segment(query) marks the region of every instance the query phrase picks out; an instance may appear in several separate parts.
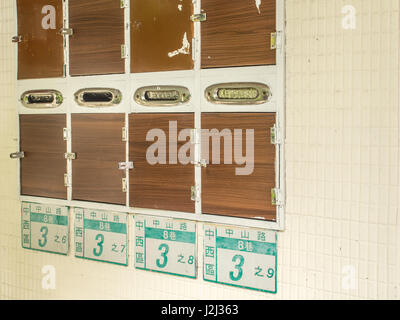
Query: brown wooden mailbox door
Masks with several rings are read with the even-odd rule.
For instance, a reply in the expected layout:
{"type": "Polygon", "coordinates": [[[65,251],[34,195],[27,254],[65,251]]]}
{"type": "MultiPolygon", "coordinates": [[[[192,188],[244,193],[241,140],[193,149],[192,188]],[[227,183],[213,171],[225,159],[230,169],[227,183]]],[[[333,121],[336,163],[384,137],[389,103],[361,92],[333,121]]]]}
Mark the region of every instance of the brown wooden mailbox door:
{"type": "Polygon", "coordinates": [[[126,202],[126,194],[122,189],[122,179],[125,178],[125,170],[119,170],[119,162],[126,162],[126,143],[122,141],[122,129],[125,125],[125,114],[72,114],[72,151],[75,155],[76,159],[72,161],[72,196],[73,200],[80,200],[124,205],[126,202]]]}
{"type": "Polygon", "coordinates": [[[67,171],[64,155],[66,151],[66,142],[63,137],[63,130],[66,126],[66,115],[20,115],[20,150],[24,152],[24,158],[21,159],[21,194],[24,195],[62,199],[67,199],[67,189],[64,184],[64,175],[67,171]]]}
{"type": "Polygon", "coordinates": [[[271,49],[270,36],[276,29],[276,0],[202,0],[201,5],[207,16],[206,21],[201,22],[201,33],[202,51],[201,64],[203,68],[246,66],[269,65],[275,64],[275,57],[276,51],[271,49]]]}
{"type": "Polygon", "coordinates": [[[73,33],[70,37],[70,72],[71,76],[111,74],[124,73],[125,67],[125,61],[121,56],[121,45],[125,44],[124,31],[124,10],[121,6],[119,0],[69,0],[69,25],[73,33]]]}
{"type": "Polygon", "coordinates": [[[193,69],[192,51],[193,23],[189,18],[193,13],[193,5],[192,0],[165,0],[161,1],[157,0],[131,0],[130,8],[131,20],[131,73],[193,69]]]}
{"type": "Polygon", "coordinates": [[[209,159],[207,167],[202,169],[202,210],[204,214],[210,214],[250,218],[262,218],[272,221],[276,221],[276,207],[271,204],[271,189],[275,188],[275,166],[276,152],[275,146],[271,144],[270,129],[275,123],[275,114],[271,113],[204,113],[202,117],[202,129],[215,129],[228,138],[220,140],[220,148],[215,147],[214,143],[203,130],[202,135],[202,159],[209,159]],[[254,141],[254,157],[250,156],[252,152],[246,149],[251,148],[251,141],[254,141]],[[229,131],[231,135],[233,148],[229,149],[229,131]],[[254,130],[254,139],[250,139],[253,135],[245,130],[254,130]],[[246,166],[240,155],[247,157],[246,166]],[[235,130],[240,130],[242,136],[235,134],[235,130]],[[243,168],[242,172],[238,175],[237,168],[243,168]],[[216,152],[220,151],[220,156],[214,155],[212,151],[216,152]],[[209,150],[209,157],[206,156],[206,150],[209,150]],[[209,149],[206,143],[208,141],[209,149]],[[216,160],[212,161],[214,156],[216,160]]]}
{"type": "Polygon", "coordinates": [[[64,77],[64,57],[63,36],[57,32],[63,27],[63,9],[62,0],[17,0],[18,22],[18,35],[19,39],[18,46],[18,79],[28,79],[58,77],[64,77]]]}
{"type": "Polygon", "coordinates": [[[194,167],[192,163],[183,164],[177,156],[177,152],[183,151],[182,147],[191,143],[190,136],[184,141],[177,141],[176,150],[173,142],[176,136],[181,133],[181,130],[194,128],[194,114],[190,113],[184,113],[180,114],[131,114],[129,120],[129,132],[130,156],[134,166],[130,176],[130,207],[145,208],[176,211],[193,213],[195,210],[195,204],[191,199],[191,187],[194,186],[194,167]],[[161,147],[154,151],[155,142],[161,147]],[[162,132],[165,133],[165,139],[162,138],[162,132]],[[150,131],[155,128],[157,131],[150,131]]]}

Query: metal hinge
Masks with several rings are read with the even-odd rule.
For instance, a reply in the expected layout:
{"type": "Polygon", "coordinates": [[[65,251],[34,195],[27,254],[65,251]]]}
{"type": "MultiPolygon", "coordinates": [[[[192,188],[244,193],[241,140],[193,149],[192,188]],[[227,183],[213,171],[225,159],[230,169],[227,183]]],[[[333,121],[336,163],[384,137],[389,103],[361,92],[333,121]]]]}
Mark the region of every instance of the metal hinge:
{"type": "Polygon", "coordinates": [[[120,0],[120,8],[127,8],[128,6],[128,0],[120,0]]]}
{"type": "Polygon", "coordinates": [[[271,144],[278,145],[282,143],[281,135],[281,131],[279,127],[276,126],[276,123],[270,130],[271,144]]]}
{"type": "Polygon", "coordinates": [[[72,179],[70,175],[66,174],[64,174],[64,186],[67,187],[71,187],[72,183],[71,179],[72,181],[72,179]]]}
{"type": "Polygon", "coordinates": [[[127,180],[128,179],[124,178],[122,180],[122,190],[125,194],[127,191],[127,180]]]}
{"type": "Polygon", "coordinates": [[[76,153],[65,153],[64,156],[66,160],[75,160],[76,158],[76,153]]]}
{"type": "Polygon", "coordinates": [[[60,35],[71,36],[73,35],[73,29],[71,28],[61,28],[58,32],[60,35]]]}
{"type": "Polygon", "coordinates": [[[270,49],[272,50],[281,49],[281,31],[277,31],[279,32],[274,32],[270,34],[270,49]]]}
{"type": "Polygon", "coordinates": [[[196,22],[202,22],[207,20],[207,14],[205,13],[201,13],[199,14],[195,14],[190,17],[191,21],[196,22]]]}
{"type": "Polygon", "coordinates": [[[63,128],[63,139],[65,140],[69,140],[69,129],[67,128],[63,128]]]}
{"type": "Polygon", "coordinates": [[[126,59],[128,58],[128,54],[127,47],[125,44],[122,44],[121,47],[121,59],[126,59]]]}
{"type": "Polygon", "coordinates": [[[134,167],[133,162],[120,162],[118,165],[118,169],[121,170],[129,170],[134,169],[134,167]]]}
{"type": "Polygon", "coordinates": [[[272,189],[271,190],[271,201],[272,205],[277,206],[281,206],[283,204],[281,190],[276,188],[272,189]]]}
{"type": "Polygon", "coordinates": [[[125,142],[128,140],[127,132],[127,128],[126,127],[122,127],[122,141],[125,142]]]}
{"type": "Polygon", "coordinates": [[[200,201],[200,187],[196,185],[197,186],[191,186],[191,200],[196,202],[200,201]]]}
{"type": "Polygon", "coordinates": [[[11,153],[10,156],[11,159],[20,159],[24,158],[25,155],[24,152],[14,152],[16,153],[11,153]]]}
{"type": "Polygon", "coordinates": [[[13,43],[17,43],[22,42],[22,36],[20,35],[18,36],[16,36],[12,37],[12,41],[13,43]]]}

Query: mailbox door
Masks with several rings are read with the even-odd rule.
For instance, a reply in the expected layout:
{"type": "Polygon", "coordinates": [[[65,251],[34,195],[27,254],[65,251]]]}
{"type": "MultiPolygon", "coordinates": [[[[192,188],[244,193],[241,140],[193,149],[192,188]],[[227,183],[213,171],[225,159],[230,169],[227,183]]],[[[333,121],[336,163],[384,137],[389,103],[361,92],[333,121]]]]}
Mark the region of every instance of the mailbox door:
{"type": "Polygon", "coordinates": [[[70,26],[73,30],[73,35],[69,37],[70,41],[70,72],[71,76],[95,75],[108,74],[117,74],[124,73],[125,69],[125,61],[121,56],[121,45],[125,44],[124,31],[124,10],[120,6],[120,1],[100,0],[69,0],[69,22],[70,26]]]}
{"type": "Polygon", "coordinates": [[[25,152],[25,156],[21,161],[21,194],[24,195],[62,199],[67,199],[67,189],[64,185],[64,175],[67,171],[64,155],[66,151],[66,142],[63,137],[63,130],[66,126],[66,115],[20,115],[20,150],[25,152]]]}
{"type": "Polygon", "coordinates": [[[138,0],[131,0],[131,72],[152,72],[161,71],[193,69],[192,51],[193,23],[189,18],[193,13],[193,5],[192,0],[148,0],[144,1],[138,0]]]}
{"type": "MultiPolygon", "coordinates": [[[[232,134],[232,151],[231,164],[225,158],[225,146],[226,140],[220,139],[220,148],[213,146],[214,142],[209,138],[209,163],[206,168],[202,168],[202,210],[204,214],[209,214],[250,218],[262,218],[272,221],[276,221],[276,207],[271,204],[271,189],[275,188],[275,165],[276,153],[275,146],[271,144],[270,129],[275,123],[275,114],[271,113],[204,113],[202,117],[202,129],[216,129],[220,132],[227,128],[232,134]],[[249,156],[247,169],[239,175],[236,169],[246,167],[235,153],[245,156],[249,156]],[[254,140],[254,158],[248,150],[247,139],[254,140]],[[217,160],[212,162],[213,152],[220,150],[220,164],[216,164],[217,160]],[[243,136],[237,138],[234,132],[239,129],[243,136]],[[254,139],[251,139],[251,134],[245,130],[254,130],[254,139]],[[255,165],[251,166],[252,157],[255,165]]],[[[202,159],[207,158],[205,144],[206,136],[203,130],[202,141],[203,146],[202,159]]]]}
{"type": "Polygon", "coordinates": [[[259,1],[249,0],[202,0],[202,9],[207,13],[207,20],[201,23],[201,33],[202,51],[201,64],[203,68],[246,66],[269,65],[275,64],[275,50],[271,50],[270,34],[276,30],[276,0],[263,0],[259,1]]]}
{"type": "Polygon", "coordinates": [[[131,114],[129,120],[129,134],[130,154],[131,160],[135,166],[130,175],[130,207],[145,208],[186,212],[194,212],[195,208],[195,204],[191,199],[191,187],[194,186],[194,167],[191,163],[184,165],[178,160],[176,164],[173,163],[177,156],[177,151],[188,142],[190,143],[190,135],[186,141],[177,142],[177,149],[174,151],[173,143],[170,143],[176,134],[175,130],[170,130],[169,126],[175,122],[178,133],[183,129],[187,129],[194,128],[194,114],[190,113],[184,113],[180,114],[131,114]],[[161,158],[165,155],[165,164],[159,163],[155,164],[147,155],[152,146],[156,142],[161,143],[158,145],[164,145],[162,139],[158,138],[162,136],[163,131],[165,134],[166,149],[161,148],[154,152],[148,154],[157,156],[161,158]],[[152,135],[151,129],[156,129],[157,137],[152,135]]]}
{"type": "Polygon", "coordinates": [[[73,200],[78,200],[118,204],[126,204],[126,194],[122,189],[122,179],[125,178],[125,171],[119,170],[118,165],[121,162],[126,162],[126,143],[122,141],[122,129],[125,125],[125,114],[72,114],[72,150],[76,155],[76,159],[72,161],[72,196],[73,200]]]}
{"type": "Polygon", "coordinates": [[[21,36],[21,42],[18,43],[18,79],[29,79],[59,77],[64,77],[64,57],[63,36],[57,33],[63,26],[63,9],[62,0],[17,0],[18,30],[18,36],[21,36]]]}

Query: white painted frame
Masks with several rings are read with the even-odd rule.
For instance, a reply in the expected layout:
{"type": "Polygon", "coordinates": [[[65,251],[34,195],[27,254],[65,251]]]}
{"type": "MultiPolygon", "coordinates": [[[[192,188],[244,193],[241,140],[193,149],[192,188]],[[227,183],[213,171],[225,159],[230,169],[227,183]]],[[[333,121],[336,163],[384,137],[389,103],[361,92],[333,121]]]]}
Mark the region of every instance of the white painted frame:
{"type": "MultiPolygon", "coordinates": [[[[183,112],[194,113],[196,130],[201,128],[201,112],[276,112],[277,118],[277,125],[280,129],[281,139],[281,144],[277,145],[276,156],[277,162],[276,187],[280,189],[282,205],[277,207],[277,222],[270,221],[202,214],[201,207],[201,199],[195,203],[195,213],[189,213],[130,207],[129,200],[129,171],[126,175],[128,187],[126,195],[126,206],[72,200],[72,190],[69,186],[67,190],[68,198],[64,200],[26,196],[21,195],[19,200],[49,204],[55,204],[73,207],[80,207],[158,216],[220,224],[225,224],[274,230],[284,230],[285,200],[285,150],[284,146],[285,134],[285,0],[276,0],[276,30],[278,34],[278,47],[276,51],[276,66],[245,67],[210,69],[201,69],[200,61],[201,55],[201,31],[199,22],[194,23],[194,46],[192,54],[195,60],[194,70],[130,74],[130,3],[126,8],[120,10],[125,10],[125,43],[127,47],[128,57],[125,62],[125,73],[116,75],[71,77],[69,73],[69,40],[67,36],[65,52],[66,74],[65,78],[57,78],[33,80],[17,80],[16,95],[18,100],[22,92],[35,89],[56,89],[62,92],[64,99],[62,106],[56,109],[34,110],[25,108],[18,102],[17,128],[19,128],[19,114],[48,114],[59,113],[66,114],[68,130],[71,137],[71,113],[125,113],[126,127],[129,138],[128,118],[130,113],[166,113],[183,112]],[[266,82],[271,88],[273,96],[266,104],[250,106],[224,105],[213,105],[207,102],[204,95],[204,89],[210,84],[236,81],[266,82]],[[188,103],[177,107],[146,107],[135,104],[134,94],[137,89],[144,86],[161,84],[182,85],[190,89],[192,97],[188,103]],[[108,108],[83,108],[76,105],[73,94],[77,89],[86,88],[93,87],[113,88],[118,89],[122,92],[123,98],[120,106],[108,108]]],[[[195,183],[201,187],[201,167],[195,167],[195,183]]],[[[64,0],[64,11],[65,27],[68,27],[68,0],[64,0]]],[[[194,13],[201,13],[201,0],[194,0],[194,13]]],[[[17,192],[20,196],[20,162],[18,160],[17,192]]],[[[72,178],[72,165],[71,160],[67,160],[67,173],[72,178]]],[[[200,150],[200,144],[196,144],[196,160],[199,160],[200,150]]],[[[129,161],[129,142],[126,142],[126,161],[129,161]]],[[[67,152],[72,152],[70,138],[67,142],[67,152]]],[[[16,45],[15,54],[19,51],[16,45]]],[[[15,26],[17,32],[17,18],[15,26]]]]}

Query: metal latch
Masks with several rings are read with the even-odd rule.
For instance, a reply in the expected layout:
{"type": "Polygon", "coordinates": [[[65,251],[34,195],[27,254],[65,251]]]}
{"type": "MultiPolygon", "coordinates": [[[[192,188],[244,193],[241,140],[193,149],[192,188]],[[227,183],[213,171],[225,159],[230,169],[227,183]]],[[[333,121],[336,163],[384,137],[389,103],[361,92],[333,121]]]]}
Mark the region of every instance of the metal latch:
{"type": "Polygon", "coordinates": [[[18,36],[16,36],[12,37],[12,41],[13,43],[17,43],[22,42],[22,36],[20,35],[18,36]]]}
{"type": "Polygon", "coordinates": [[[128,1],[126,0],[120,0],[120,7],[121,9],[129,7],[128,6],[128,1]]]}
{"type": "Polygon", "coordinates": [[[65,158],[65,159],[70,160],[75,160],[76,158],[76,153],[66,153],[64,154],[65,158]]]}
{"type": "Polygon", "coordinates": [[[128,179],[124,178],[122,180],[122,190],[125,194],[127,191],[127,180],[128,179]]]}
{"type": "Polygon", "coordinates": [[[204,159],[203,159],[199,161],[191,161],[191,164],[195,165],[197,167],[202,167],[206,168],[208,164],[208,161],[204,159]]]}
{"type": "Polygon", "coordinates": [[[202,22],[207,20],[207,14],[205,13],[201,13],[199,14],[195,14],[190,17],[191,21],[196,22],[202,22]]]}
{"type": "Polygon", "coordinates": [[[271,201],[272,205],[277,206],[281,206],[282,204],[281,190],[276,188],[272,189],[271,190],[271,201]]]}
{"type": "Polygon", "coordinates": [[[121,170],[129,170],[134,169],[134,167],[133,162],[120,162],[118,165],[118,169],[121,170]]]}
{"type": "Polygon", "coordinates": [[[65,35],[72,36],[73,34],[73,29],[69,28],[61,28],[58,33],[61,35],[65,35]]]}
{"type": "Polygon", "coordinates": [[[25,155],[24,152],[18,152],[14,153],[11,153],[10,156],[11,159],[20,159],[24,158],[25,155]]]}

